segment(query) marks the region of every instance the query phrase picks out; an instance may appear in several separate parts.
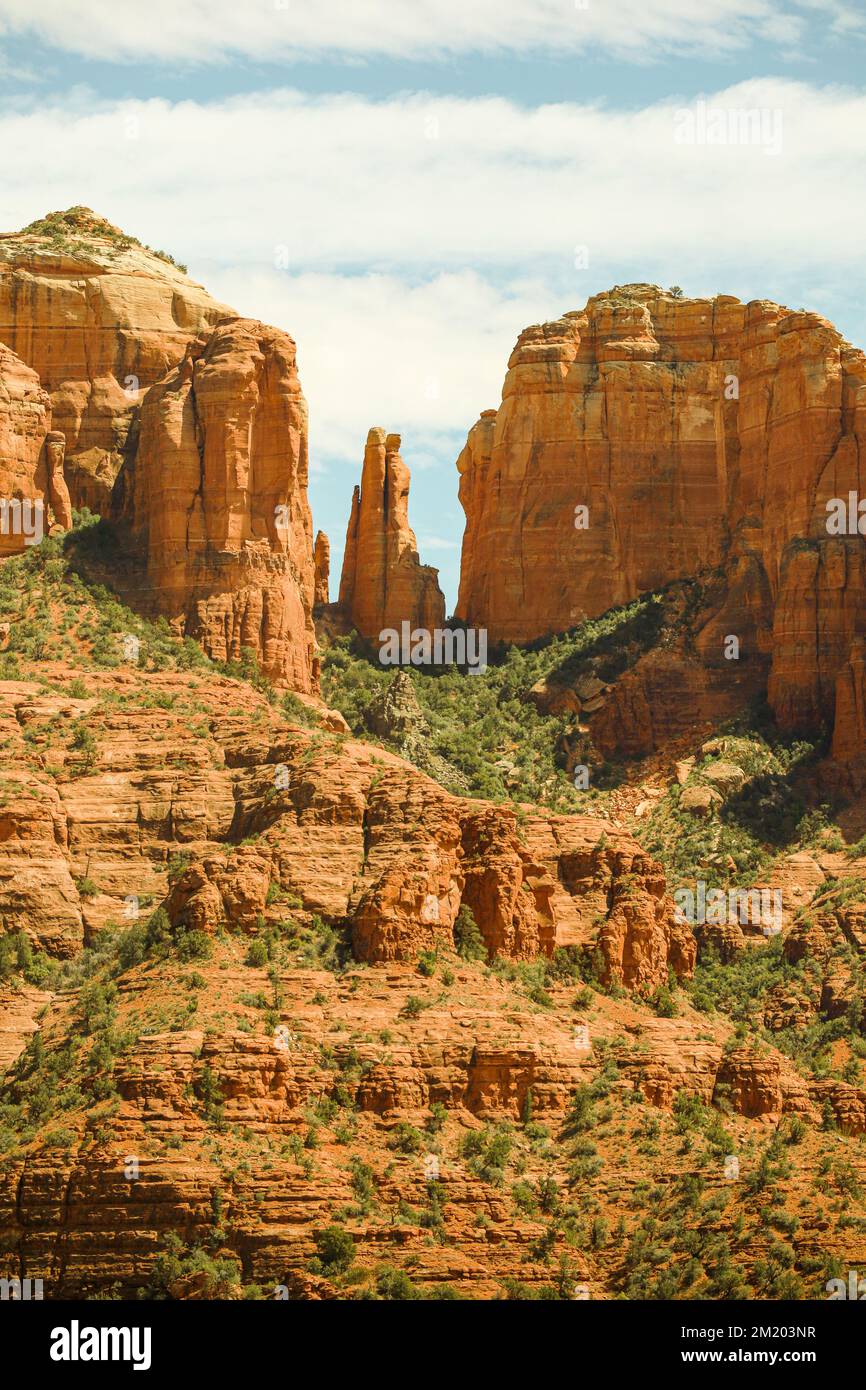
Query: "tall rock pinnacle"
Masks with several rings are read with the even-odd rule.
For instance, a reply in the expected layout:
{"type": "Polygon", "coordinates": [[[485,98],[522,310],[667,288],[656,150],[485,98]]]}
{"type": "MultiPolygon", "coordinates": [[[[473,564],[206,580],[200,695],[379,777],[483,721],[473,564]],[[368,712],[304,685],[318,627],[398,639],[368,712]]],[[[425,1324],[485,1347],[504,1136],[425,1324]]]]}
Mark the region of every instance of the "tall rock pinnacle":
{"type": "Polygon", "coordinates": [[[445,600],[438,583],[438,570],[420,563],[416,539],[408,520],[409,470],[400,455],[400,436],[375,427],[368,432],[360,490],[355,487],[347,533],[339,597],[344,616],[364,637],[375,641],[383,629],[399,629],[403,620],[428,631],[445,625],[445,600]]]}

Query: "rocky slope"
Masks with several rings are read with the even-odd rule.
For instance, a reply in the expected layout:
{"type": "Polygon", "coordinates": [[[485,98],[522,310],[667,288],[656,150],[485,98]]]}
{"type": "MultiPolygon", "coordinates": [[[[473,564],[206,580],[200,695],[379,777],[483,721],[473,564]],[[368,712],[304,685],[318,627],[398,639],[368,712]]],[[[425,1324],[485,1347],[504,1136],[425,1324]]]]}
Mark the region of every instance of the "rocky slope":
{"type": "MultiPolygon", "coordinates": [[[[454,796],[388,750],[291,718],[292,698],[228,675],[87,585],[87,536],[72,535],[3,565],[0,598],[10,623],[0,722],[0,1008],[0,1273],[45,1280],[46,1296],[164,1293],[175,1298],[252,1295],[267,1297],[572,1297],[580,1284],[602,1297],[801,1297],[820,1292],[829,1270],[862,1259],[865,1103],[852,1010],[862,992],[863,862],[835,853],[792,856],[772,877],[785,892],[784,946],[739,931],[725,963],[695,963],[696,935],[675,920],[662,867],[634,838],[648,805],[615,792],[604,810],[572,816],[454,796]],[[130,633],[142,643],[135,663],[124,652],[130,633]],[[814,1066],[798,1039],[817,1038],[814,1066]]],[[[746,755],[730,740],[721,751],[730,765],[746,755]]]]}
{"type": "Polygon", "coordinates": [[[866,359],[819,316],[761,301],[744,304],[728,296],[688,301],[647,285],[627,285],[591,298],[584,309],[523,332],[511,357],[499,411],[484,411],[458,461],[460,496],[467,515],[457,616],[489,630],[491,640],[524,642],[561,630],[672,581],[721,572],[722,578],[695,640],[703,667],[731,674],[735,660],[749,661],[782,727],[807,731],[834,720],[837,679],[845,685],[844,719],[862,698],[852,648],[864,631],[863,539],[829,533],[827,501],[861,491],[860,458],[866,423],[866,359]],[[739,656],[731,660],[724,646],[729,635],[739,639],[739,656]]]}
{"type": "Polygon", "coordinates": [[[222,927],[251,932],[275,890],[349,931],[354,955],[362,961],[416,961],[420,952],[454,946],[454,923],[463,904],[471,908],[490,956],[530,960],[568,944],[584,944],[603,953],[605,979],[648,994],[667,979],[669,969],[687,976],[695,962],[692,934],[676,924],[660,870],[630,837],[596,817],[555,817],[456,798],[402,760],[369,745],[282,724],[237,681],[218,677],[190,696],[187,676],[104,672],[87,696],[71,698],[63,684],[51,694],[29,681],[0,684],[0,717],[9,732],[5,745],[7,801],[0,852],[0,912],[8,931],[24,930],[34,946],[60,956],[73,956],[108,919],[122,920],[129,896],[155,896],[173,854],[190,861],[175,874],[164,902],[173,925],[212,933],[222,927]],[[99,750],[86,759],[62,736],[85,718],[99,750]],[[83,897],[75,886],[84,880],[97,888],[83,897]]]}
{"type": "MultiPolygon", "coordinates": [[[[713,1027],[696,1043],[693,1017],[659,1021],[599,996],[585,1012],[591,1043],[576,1048],[565,988],[553,986],[554,1009],[541,1010],[510,984],[455,961],[446,982],[386,968],[335,975],[316,966],[266,971],[244,963],[242,947],[231,937],[192,969],[156,962],[120,976],[107,1024],[81,992],[56,999],[42,1019],[43,1047],[66,1060],[61,1123],[5,1161],[0,1190],[0,1268],[45,1279],[46,1296],[122,1294],[156,1285],[157,1261],[172,1233],[196,1259],[178,1270],[168,1292],[176,1298],[213,1296],[213,1265],[227,1262],[235,1297],[243,1285],[267,1298],[382,1296],[573,1297],[576,1284],[588,1285],[590,1297],[753,1294],[765,1298],[817,1293],[832,1257],[856,1263],[864,1254],[863,1231],[838,1222],[847,1186],[864,1173],[858,1140],[793,1128],[819,1109],[778,1059],[724,1048],[724,1032],[713,1027]],[[74,1088],[108,1025],[117,1039],[112,1093],[85,1113],[74,1105],[74,1088]],[[69,1057],[67,1031],[84,1007],[90,1031],[69,1057]],[[731,1113],[714,1132],[709,1101],[725,1094],[731,1113]],[[322,1241],[334,1229],[348,1239],[348,1256],[334,1257],[322,1241]],[[575,1095],[587,1098],[575,1136],[564,1141],[575,1095]],[[771,1144],[774,1127],[798,1139],[796,1149],[771,1144]],[[726,1176],[724,1152],[739,1154],[738,1177],[726,1176]],[[255,1000],[278,998],[270,1019],[255,1000]],[[786,1201],[772,1207],[782,1171],[786,1201]]],[[[24,1062],[15,1091],[26,1111],[31,1093],[24,1062]]]]}

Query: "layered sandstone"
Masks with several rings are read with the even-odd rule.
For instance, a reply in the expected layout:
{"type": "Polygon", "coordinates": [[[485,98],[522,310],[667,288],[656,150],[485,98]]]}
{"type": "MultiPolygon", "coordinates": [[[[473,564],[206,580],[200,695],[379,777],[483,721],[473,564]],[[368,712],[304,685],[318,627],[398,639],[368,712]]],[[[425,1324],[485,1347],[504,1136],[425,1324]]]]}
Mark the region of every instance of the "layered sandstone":
{"type": "Polygon", "coordinates": [[[72,524],[72,513],[64,466],[65,438],[62,432],[51,429],[51,403],[35,372],[0,342],[0,496],[4,509],[0,524],[0,556],[19,552],[54,525],[68,530],[72,524]],[[24,512],[14,510],[23,506],[24,512]]]}
{"type": "Polygon", "coordinates": [[[252,320],[232,318],[188,345],[182,361],[148,391],[143,401],[136,450],[130,454],[115,491],[115,515],[131,532],[133,545],[144,557],[147,590],[140,599],[171,620],[177,630],[198,639],[213,659],[236,659],[250,649],[267,675],[300,691],[310,691],[318,680],[313,626],[314,574],[311,515],[307,498],[308,458],[307,410],[297,373],[295,344],[287,334],[252,320]]]}
{"type": "Polygon", "coordinates": [[[466,515],[458,617],[489,629],[491,640],[524,642],[561,630],[672,581],[723,568],[726,594],[698,624],[697,649],[703,662],[723,668],[722,646],[727,634],[737,635],[745,652],[769,663],[768,696],[784,727],[807,729],[833,717],[835,681],[849,660],[853,641],[866,633],[862,538],[829,535],[827,501],[866,487],[860,464],[866,432],[866,359],[817,314],[793,312],[764,300],[743,304],[729,296],[687,301],[649,285],[628,285],[590,299],[584,309],[522,333],[511,357],[499,410],[483,412],[458,460],[460,496],[466,515]]]}
{"type": "MultiPolygon", "coordinates": [[[[47,1127],[0,1164],[0,1274],[44,1278],[46,1299],[106,1293],[115,1284],[125,1298],[143,1287],[170,1231],[237,1263],[237,1283],[256,1283],[266,1299],[282,1284],[293,1298],[354,1296],[307,1272],[321,1229],[338,1218],[353,1237],[361,1278],[386,1263],[404,1267],[426,1289],[446,1280],[470,1298],[501,1297],[503,1280],[516,1277],[533,1287],[551,1283],[556,1267],[539,1243],[548,1234],[596,1299],[622,1290],[623,1243],[572,1246],[542,1212],[518,1210],[510,1190],[518,1176],[533,1186],[545,1178],[567,1192],[573,1159],[558,1138],[575,1090],[613,1069],[607,1103],[618,1122],[596,1125],[591,1135],[601,1171],[581,1184],[610,1224],[622,1216],[630,1234],[643,1215],[633,1198],[642,1183],[658,1178],[653,1216],[668,1184],[694,1173],[694,1154],[670,1110],[681,1093],[707,1104],[719,1098],[744,1182],[759,1174],[765,1128],[792,1114],[817,1123],[825,1106],[852,1136],[864,1132],[864,1091],[837,1081],[803,1082],[777,1051],[725,1048],[730,1025],[704,1015],[661,1020],[624,1002],[598,996],[586,1045],[577,1048],[567,988],[553,986],[555,1008],[540,1011],[494,975],[455,962],[451,986],[398,968],[356,969],[342,975],[315,968],[268,971],[245,966],[230,937],[177,988],[175,964],[152,962],[117,979],[118,1036],[125,1040],[113,1065],[114,1094],[108,1106],[89,1106],[70,1077],[62,1148],[47,1127]],[[505,1182],[479,1173],[462,1149],[467,1134],[505,1121],[513,1138],[505,1182]],[[431,1151],[438,1163],[439,1239],[430,1239],[430,1185],[424,1170],[431,1151]],[[519,1126],[529,1107],[554,1141],[532,1147],[519,1126]],[[270,993],[275,978],[279,991],[276,1028],[256,1008],[256,992],[270,993]],[[359,1159],[373,1178],[372,1201],[361,1205],[352,1178],[359,1159]],[[204,1076],[220,1094],[219,1120],[202,1105],[204,1076]],[[654,1145],[635,1142],[644,1123],[654,1127],[654,1145]],[[419,1135],[420,1151],[400,1146],[406,1131],[419,1135]],[[441,1116],[436,1133],[424,1129],[433,1106],[441,1116]],[[225,1135],[242,1161],[225,1163],[225,1135]]],[[[834,1230],[812,1187],[826,1167],[826,1138],[809,1131],[797,1147],[797,1162],[781,1196],[800,1197],[801,1223],[791,1238],[798,1251],[829,1250],[853,1259],[850,1225],[834,1230]]],[[[701,1165],[703,1190],[730,1226],[739,1218],[738,1258],[746,1268],[765,1254],[758,1200],[728,1181],[721,1158],[701,1165]]],[[[40,1021],[43,1055],[57,1053],[82,1024],[74,990],[49,1001],[29,993],[10,1000],[21,1045],[33,1029],[33,1008],[47,1004],[40,1021]]],[[[852,1173],[863,1176],[856,1145],[845,1153],[852,1173]]]]}
{"type": "Polygon", "coordinates": [[[866,749],[866,640],[859,637],[852,642],[847,662],[841,668],[838,674],[835,693],[836,698],[832,750],[833,759],[849,762],[862,757],[866,749]]]}
{"type": "Polygon", "coordinates": [[[43,693],[31,682],[0,682],[0,705],[10,756],[18,766],[15,799],[0,814],[0,911],[8,930],[22,929],[54,955],[72,956],[105,921],[124,919],[128,898],[164,900],[172,923],[212,933],[222,925],[250,933],[269,912],[271,886],[327,919],[350,928],[353,953],[360,961],[414,963],[421,951],[454,946],[453,927],[461,905],[471,908],[490,956],[532,961],[568,944],[599,951],[606,980],[648,995],[673,972],[687,977],[695,962],[692,931],[677,923],[660,867],[625,833],[599,817],[568,817],[456,797],[401,758],[373,746],[286,726],[236,681],[212,678],[206,691],[207,731],[191,726],[184,699],[186,676],[101,672],[98,689],[108,702],[43,693]],[[86,716],[99,748],[89,764],[71,747],[53,746],[52,731],[86,716]],[[190,860],[167,890],[158,873],[179,852],[190,860]],[[134,687],[143,695],[128,709],[122,697],[134,687]],[[97,894],[79,895],[82,879],[96,886],[97,894]],[[43,770],[48,755],[55,772],[43,770]]]}
{"type": "MultiPolygon", "coordinates": [[[[14,499],[26,500],[31,503],[43,500],[45,489],[44,441],[51,422],[50,402],[36,373],[0,342],[0,498],[8,502],[14,499]]],[[[0,555],[12,554],[22,549],[25,542],[19,528],[16,532],[11,517],[0,522],[0,555]]]]}
{"type": "Polygon", "coordinates": [[[368,432],[360,487],[354,489],[346,539],[338,603],[345,620],[366,638],[376,641],[384,628],[399,631],[404,620],[416,628],[431,630],[444,627],[445,601],[438,584],[437,569],[420,563],[416,539],[408,520],[409,470],[400,456],[400,436],[375,427],[368,432]]]}
{"type": "Polygon", "coordinates": [[[0,236],[0,339],[36,372],[50,398],[54,427],[66,436],[68,477],[74,506],[107,512],[112,484],[120,467],[131,424],[145,391],[182,358],[188,341],[234,311],[216,301],[166,257],[155,254],[88,209],[81,207],[49,215],[22,232],[0,236]]]}
{"type": "MultiPolygon", "coordinates": [[[[564,1196],[577,1180],[562,1128],[577,1089],[604,1077],[613,1124],[599,1118],[590,1136],[602,1162],[582,1183],[609,1224],[641,1220],[629,1202],[642,1182],[693,1175],[695,1158],[672,1111],[681,1094],[722,1108],[744,1181],[759,1173],[765,1131],[790,1115],[809,1121],[784,1191],[794,1207],[826,1169],[829,1116],[851,1137],[866,1131],[866,1093],[854,1082],[805,1080],[775,1048],[731,1045],[734,1024],[718,1012],[696,1014],[684,994],[675,1018],[661,1018],[638,1002],[675,974],[689,975],[695,938],[675,921],[661,868],[625,830],[597,815],[569,817],[453,796],[400,758],[375,747],[286,724],[274,707],[243,682],[207,673],[191,692],[188,674],[127,668],[90,673],[70,692],[70,673],[46,664],[48,682],[5,682],[0,690],[6,804],[0,829],[0,910],[6,930],[21,929],[54,954],[73,954],[109,921],[127,925],[163,904],[173,932],[202,931],[213,954],[186,964],[170,954],[118,972],[110,1046],[81,1021],[86,991],[72,981],[53,996],[19,983],[1,988],[0,1067],[10,1067],[4,1099],[49,1106],[0,1164],[0,1276],[43,1277],[48,1299],[142,1289],[169,1232],[237,1263],[237,1284],[288,1288],[290,1297],[348,1296],[328,1279],[306,1274],[321,1229],[338,1219],[353,1236],[360,1276],[394,1263],[426,1289],[446,1281],[471,1298],[499,1297],[505,1279],[549,1286],[561,1253],[599,1298],[623,1291],[623,1242],[574,1250],[545,1214],[517,1209],[512,1185],[554,1180],[564,1196]],[[456,957],[453,927],[459,906],[471,906],[489,953],[517,963],[549,958],[557,946],[583,947],[611,991],[584,991],[576,1013],[575,980],[552,976],[539,1003],[517,970],[489,970],[456,957]],[[513,1140],[505,1178],[480,1173],[464,1149],[465,1134],[505,1123],[513,1140]],[[343,970],[291,955],[294,939],[346,933],[351,955],[343,970]],[[275,964],[251,965],[247,950],[276,931],[284,947],[275,964]],[[442,1210],[431,1241],[431,1188],[424,1166],[431,1152],[437,1157],[442,1210]],[[359,1161],[373,1172],[373,1199],[365,1209],[352,1182],[359,1161]],[[64,733],[84,718],[96,739],[90,757],[64,733]],[[530,1114],[550,1137],[539,1147],[521,1123],[530,1114]],[[38,1029],[41,1060],[15,1061],[38,1029]],[[416,968],[422,951],[437,959],[432,977],[416,968]],[[643,1124],[655,1130],[652,1146],[635,1137],[643,1124]],[[546,1236],[556,1241],[553,1258],[538,1253],[546,1236]],[[221,1146],[231,1136],[231,1168],[221,1146]]],[[[834,1229],[807,1201],[795,1248],[853,1258],[848,1228],[834,1229]]],[[[744,1216],[749,1237],[735,1246],[743,1268],[762,1258],[761,1193],[745,1190],[724,1219],[744,1216]]],[[[732,1194],[721,1159],[701,1165],[707,1194],[732,1194]]],[[[853,943],[863,924],[850,904],[841,924],[853,943]]],[[[810,859],[796,879],[820,884],[820,870],[810,859]]],[[[171,1296],[197,1296],[192,1274],[171,1296]]]]}

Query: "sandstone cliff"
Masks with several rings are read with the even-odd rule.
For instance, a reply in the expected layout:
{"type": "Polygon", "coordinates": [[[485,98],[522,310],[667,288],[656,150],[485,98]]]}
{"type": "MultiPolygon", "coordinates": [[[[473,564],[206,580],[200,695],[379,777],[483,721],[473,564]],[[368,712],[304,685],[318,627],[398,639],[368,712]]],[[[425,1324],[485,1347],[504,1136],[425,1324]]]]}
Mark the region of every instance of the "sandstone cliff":
{"type": "MultiPolygon", "coordinates": [[[[35,502],[43,499],[45,490],[45,468],[42,459],[45,438],[50,426],[51,414],[49,398],[41,386],[37,374],[0,342],[0,497],[8,502],[17,499],[35,502]]],[[[11,518],[0,520],[0,555],[12,554],[23,549],[24,541],[19,528],[14,527],[11,518]]]]}
{"type": "Polygon", "coordinates": [[[51,403],[36,373],[0,342],[0,505],[0,556],[18,552],[41,537],[53,524],[68,530],[72,523],[70,498],[64,475],[65,438],[61,432],[51,430],[51,403]]]}
{"type": "Polygon", "coordinates": [[[120,467],[131,423],[145,391],[182,357],[188,341],[234,311],[214,300],[166,256],[152,252],[85,207],[50,214],[19,233],[0,235],[0,339],[34,370],[50,397],[54,427],[66,436],[66,469],[73,505],[107,513],[112,484],[120,467]]]}
{"type": "Polygon", "coordinates": [[[415,536],[408,523],[409,472],[400,455],[400,436],[375,427],[369,431],[365,449],[361,486],[354,490],[348,526],[339,594],[339,607],[346,621],[365,637],[375,642],[383,629],[400,630],[401,622],[407,621],[414,627],[430,630],[445,626],[445,601],[438,584],[436,569],[420,563],[415,536]]]}
{"type": "Polygon", "coordinates": [[[235,659],[250,648],[266,675],[306,692],[316,685],[315,636],[312,623],[314,580],[311,516],[307,499],[308,453],[307,410],[297,373],[294,342],[287,334],[251,320],[231,318],[188,346],[182,362],[148,390],[141,407],[140,433],[115,490],[115,515],[131,529],[133,544],[145,555],[147,595],[155,611],[168,617],[178,630],[197,638],[213,659],[235,659]]]}
{"type": "Polygon", "coordinates": [[[857,638],[866,632],[862,538],[828,535],[826,502],[865,487],[860,461],[866,429],[866,359],[819,316],[760,301],[744,304],[728,296],[688,301],[647,285],[628,285],[591,298],[584,309],[522,333],[512,354],[499,410],[483,412],[458,461],[460,496],[467,517],[457,615],[471,624],[487,626],[492,640],[524,642],[564,629],[671,581],[724,569],[726,588],[696,639],[700,659],[724,670],[722,645],[728,633],[738,636],[745,655],[766,660],[770,703],[783,727],[808,729],[833,716],[835,684],[857,638]]]}

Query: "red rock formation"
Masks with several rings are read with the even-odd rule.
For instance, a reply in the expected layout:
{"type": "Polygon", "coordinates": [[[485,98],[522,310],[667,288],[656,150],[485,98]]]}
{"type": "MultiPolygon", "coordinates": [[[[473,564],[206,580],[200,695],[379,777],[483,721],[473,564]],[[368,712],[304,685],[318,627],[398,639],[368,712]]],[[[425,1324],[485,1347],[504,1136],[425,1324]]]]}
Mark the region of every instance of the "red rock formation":
{"type": "MultiPolygon", "coordinates": [[[[112,1058],[112,1107],[92,1107],[69,1079],[63,1108],[24,1146],[6,1156],[0,1175],[0,1272],[44,1278],[46,1299],[105,1292],[115,1283],[128,1298],[145,1282],[167,1232],[180,1232],[191,1245],[212,1239],[216,1202],[226,1217],[220,1256],[243,1264],[246,1282],[287,1285],[293,1297],[310,1297],[301,1287],[319,1232],[339,1210],[363,1270],[397,1262],[425,1286],[447,1279],[473,1297],[499,1297],[504,1278],[550,1284],[551,1268],[537,1253],[541,1221],[516,1209],[508,1188],[480,1176],[461,1153],[466,1133],[488,1122],[516,1121],[528,1107],[556,1135],[577,1087],[597,1078],[602,1057],[575,1048],[565,987],[554,1009],[540,1009],[491,973],[455,965],[455,989],[406,969],[356,970],[337,976],[321,969],[277,969],[275,977],[239,964],[230,938],[210,960],[196,961],[193,1017],[169,967],[155,961],[119,976],[117,989],[120,1049],[112,1058]],[[394,1142],[408,1126],[421,1130],[434,1105],[440,1116],[437,1135],[430,1135],[447,1192],[442,1239],[431,1241],[427,1225],[381,1218],[429,1200],[423,1154],[406,1154],[394,1142]],[[358,1211],[343,1129],[350,1121],[352,1151],[375,1172],[375,1212],[358,1211]],[[200,1101],[205,1072],[222,1097],[218,1131],[200,1101]],[[255,991],[270,995],[277,979],[279,1028],[263,1024],[255,991]],[[245,1146],[231,1171],[213,1140],[227,1131],[245,1146]],[[299,1151],[314,1111],[323,1117],[315,1127],[314,1169],[299,1151]],[[61,1118],[67,1135],[62,1149],[49,1134],[61,1118]]],[[[776,1051],[723,1050],[728,1027],[703,1014],[696,1037],[694,1015],[661,1020],[624,1002],[596,996],[591,1039],[619,1073],[606,1101],[618,1122],[596,1125],[591,1139],[604,1165],[603,1179],[583,1179],[610,1223],[629,1209],[636,1187],[652,1178],[685,1179],[695,1161],[668,1113],[679,1094],[724,1102],[733,1151],[741,1156],[741,1180],[757,1174],[770,1125],[789,1113],[817,1122],[827,1101],[847,1134],[864,1132],[864,1090],[836,1080],[805,1083],[776,1051]],[[639,1121],[653,1123],[653,1149],[630,1138],[639,1121]],[[657,1109],[645,1116],[631,1102],[638,1091],[657,1109]]],[[[747,1260],[765,1256],[751,1203],[738,1201],[720,1157],[702,1166],[705,1189],[728,1196],[713,1207],[741,1235],[734,1252],[747,1260]]],[[[574,1158],[554,1138],[541,1153],[527,1146],[507,1173],[533,1185],[545,1176],[564,1188],[574,1158]]],[[[50,1059],[80,1027],[74,990],[46,1002],[41,1024],[43,1050],[50,1059]]],[[[792,1188],[781,1178],[780,1192],[803,1194],[825,1176],[829,1139],[799,1145],[792,1188]]],[[[850,1222],[833,1233],[823,1207],[813,1220],[803,1201],[808,1248],[850,1253],[850,1222]]],[[[619,1264],[593,1258],[593,1277],[609,1297],[619,1291],[619,1264]]],[[[27,1037],[36,1000],[18,998],[9,1044],[27,1037]]],[[[572,1261],[588,1257],[562,1242],[572,1261]]]]}
{"type": "Polygon", "coordinates": [[[499,412],[482,416],[458,462],[468,529],[457,614],[468,622],[488,626],[491,640],[522,641],[575,626],[581,620],[721,559],[727,498],[724,461],[717,439],[722,412],[724,359],[742,321],[743,307],[734,301],[681,303],[646,285],[592,298],[583,311],[523,332],[511,357],[499,412]],[[588,526],[578,529],[579,506],[588,508],[588,526]]]}
{"type": "Polygon", "coordinates": [[[354,490],[346,540],[338,603],[346,620],[363,636],[375,642],[384,628],[400,631],[402,621],[408,621],[413,627],[431,630],[445,626],[445,602],[437,581],[438,570],[420,563],[415,536],[408,523],[409,471],[399,454],[400,436],[375,427],[369,431],[365,450],[361,487],[354,490]]]}
{"type": "Polygon", "coordinates": [[[238,658],[245,647],[253,650],[266,674],[303,692],[315,687],[317,676],[312,612],[314,589],[311,518],[307,498],[307,410],[297,374],[294,342],[287,334],[251,320],[233,318],[190,346],[183,361],[149,391],[143,401],[137,450],[124,471],[117,496],[118,513],[145,554],[150,603],[179,629],[198,639],[214,659],[238,658]]]}
{"type": "MultiPolygon", "coordinates": [[[[0,363],[0,495],[46,500],[58,525],[70,528],[72,502],[106,512],[123,450],[127,462],[112,505],[113,516],[128,522],[146,563],[145,590],[128,596],[144,608],[167,616],[218,659],[237,658],[245,647],[253,650],[267,674],[306,693],[316,687],[317,671],[312,616],[314,577],[307,485],[307,410],[296,375],[294,345],[287,335],[234,317],[166,260],[155,256],[83,208],[27,233],[0,239],[0,330],[26,361],[3,348],[0,363]],[[195,336],[222,319],[220,331],[195,336]]],[[[2,536],[0,553],[22,549],[23,539],[2,536]]]]}
{"type": "Polygon", "coordinates": [[[596,816],[569,817],[457,797],[402,759],[378,747],[286,726],[266,700],[234,680],[212,677],[198,689],[207,702],[207,736],[168,707],[188,689],[184,674],[153,675],[134,669],[99,673],[100,693],[120,697],[135,687],[145,698],[135,705],[41,692],[33,682],[0,682],[0,720],[17,773],[18,795],[0,814],[0,914],[9,930],[27,930],[35,943],[57,955],[72,955],[106,920],[123,921],[128,895],[162,898],[175,925],[211,932],[224,924],[247,934],[258,929],[260,914],[272,915],[268,890],[273,883],[310,912],[351,928],[352,947],[361,961],[415,963],[420,951],[454,946],[453,928],[461,903],[471,907],[490,955],[528,961],[570,944],[600,950],[606,977],[640,994],[651,993],[673,971],[688,976],[695,962],[695,941],[689,929],[677,925],[660,868],[628,834],[596,816]],[[87,714],[98,749],[87,766],[73,750],[52,749],[56,778],[43,769],[44,750],[29,732],[69,724],[87,714]],[[158,867],[177,852],[191,861],[166,892],[158,867]],[[100,894],[80,900],[75,885],[82,878],[97,884],[100,894]]]}
{"type": "Polygon", "coordinates": [[[112,484],[119,469],[131,422],[144,392],[182,358],[188,341],[234,311],[216,301],[168,259],[156,255],[89,210],[81,207],[50,215],[27,231],[0,236],[0,339],[37,373],[51,399],[54,427],[65,434],[67,445],[66,469],[74,506],[107,512],[112,484]]]}
{"type": "Polygon", "coordinates": [[[844,762],[862,758],[866,752],[866,641],[859,637],[852,644],[848,660],[842,667],[837,678],[835,714],[832,748],[833,758],[844,762]]]}
{"type": "Polygon", "coordinates": [[[323,606],[329,604],[330,546],[328,536],[321,530],[316,533],[314,548],[314,604],[323,606]]]}
{"type": "Polygon", "coordinates": [[[523,332],[512,355],[499,411],[483,413],[458,461],[460,496],[467,516],[457,616],[488,628],[491,639],[523,642],[558,631],[674,580],[724,565],[727,592],[698,638],[699,654],[708,665],[720,664],[720,646],[730,632],[752,653],[772,659],[768,696],[781,725],[809,729],[833,714],[835,683],[856,637],[866,634],[862,539],[828,535],[827,500],[866,491],[860,470],[866,436],[866,360],[821,317],[758,300],[746,306],[729,296],[687,301],[647,285],[630,285],[596,296],[580,311],[523,332]]]}
{"type": "Polygon", "coordinates": [[[716,1077],[715,1088],[715,1100],[727,1102],[737,1113],[753,1117],[781,1114],[784,1106],[780,1057],[775,1054],[759,1055],[745,1047],[730,1051],[723,1058],[716,1077]]]}
{"type": "MultiPolygon", "coordinates": [[[[44,495],[44,468],[39,467],[46,432],[50,427],[50,403],[36,373],[0,342],[0,498],[5,504],[17,499],[32,502],[41,501],[44,495]]],[[[24,537],[12,514],[4,512],[0,520],[0,556],[15,553],[24,548],[24,537]]]]}
{"type": "Polygon", "coordinates": [[[39,1029],[37,1018],[40,1012],[50,1001],[51,995],[33,987],[0,984],[0,1076],[20,1053],[28,1040],[39,1029]]]}
{"type": "Polygon", "coordinates": [[[40,539],[53,523],[67,530],[72,526],[71,504],[64,474],[64,435],[51,429],[51,401],[40,384],[37,374],[0,342],[0,498],[4,509],[0,519],[0,555],[16,553],[40,539]],[[24,505],[19,515],[15,510],[24,505]]]}
{"type": "Polygon", "coordinates": [[[46,435],[45,444],[46,468],[46,494],[47,500],[53,511],[56,524],[65,530],[72,529],[72,509],[69,491],[65,479],[64,463],[65,451],[65,436],[60,431],[52,431],[46,435]]]}

